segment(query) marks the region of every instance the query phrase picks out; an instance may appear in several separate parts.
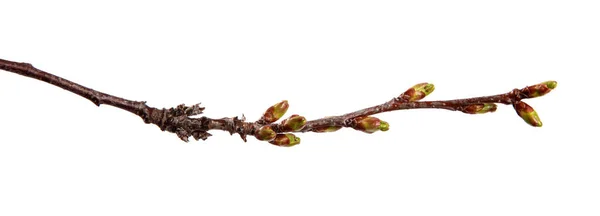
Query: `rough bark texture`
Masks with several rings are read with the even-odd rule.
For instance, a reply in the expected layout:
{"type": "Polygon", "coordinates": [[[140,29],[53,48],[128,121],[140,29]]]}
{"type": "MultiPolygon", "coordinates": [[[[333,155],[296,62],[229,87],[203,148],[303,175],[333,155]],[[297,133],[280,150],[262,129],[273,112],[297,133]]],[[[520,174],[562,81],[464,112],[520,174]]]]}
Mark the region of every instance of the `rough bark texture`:
{"type": "MultiPolygon", "coordinates": [[[[98,106],[105,104],[126,110],[141,117],[145,123],[157,125],[162,130],[174,133],[181,139],[187,142],[189,137],[205,140],[210,136],[209,130],[222,130],[239,134],[245,142],[247,134],[253,136],[263,125],[269,125],[277,133],[289,132],[284,130],[280,123],[272,123],[268,124],[263,121],[248,122],[242,117],[212,119],[204,116],[196,118],[192,117],[203,113],[204,108],[198,104],[190,106],[182,104],[172,108],[162,109],[147,106],[145,101],[134,101],[100,92],[38,69],[27,63],[14,62],[0,59],[0,69],[43,81],[79,95],[91,101],[98,106]]],[[[356,127],[358,117],[362,117],[397,110],[431,108],[455,111],[471,112],[472,105],[495,103],[511,105],[525,99],[538,96],[538,89],[529,86],[522,89],[515,89],[507,93],[489,96],[461,99],[437,101],[412,101],[401,95],[385,103],[360,110],[343,115],[327,117],[319,119],[307,121],[303,128],[294,132],[320,132],[323,128],[332,127],[356,127]]]]}

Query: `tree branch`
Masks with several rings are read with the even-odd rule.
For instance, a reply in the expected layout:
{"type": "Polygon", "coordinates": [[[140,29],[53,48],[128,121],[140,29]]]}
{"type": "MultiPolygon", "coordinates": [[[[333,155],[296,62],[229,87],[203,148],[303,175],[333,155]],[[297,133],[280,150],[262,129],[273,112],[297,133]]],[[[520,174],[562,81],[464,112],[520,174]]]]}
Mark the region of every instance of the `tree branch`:
{"type": "Polygon", "coordinates": [[[279,123],[274,123],[284,115],[289,106],[287,101],[283,101],[268,108],[261,118],[254,122],[247,122],[245,117],[222,118],[214,119],[203,116],[196,118],[192,117],[203,113],[204,108],[198,104],[191,106],[186,106],[182,104],[172,108],[162,109],[147,106],[145,101],[133,101],[100,92],[38,69],[27,63],[14,62],[0,59],[0,69],[42,81],[59,87],[88,99],[98,106],[104,104],[116,107],[128,111],[141,117],[145,123],[157,125],[161,130],[174,133],[181,139],[187,142],[190,136],[198,140],[206,140],[210,135],[209,130],[221,130],[239,134],[245,142],[248,135],[254,136],[258,139],[279,146],[292,146],[299,143],[300,139],[293,134],[301,132],[332,132],[344,127],[348,127],[371,134],[376,131],[386,131],[390,128],[388,123],[372,116],[379,113],[398,110],[431,108],[436,109],[443,109],[473,114],[492,112],[496,111],[496,104],[512,105],[522,119],[530,125],[538,127],[543,125],[534,109],[521,100],[542,96],[546,94],[556,87],[556,81],[549,81],[519,89],[515,89],[507,93],[489,96],[451,100],[431,101],[419,101],[434,91],[434,85],[426,83],[421,83],[414,86],[402,94],[385,103],[342,115],[329,117],[308,121],[302,116],[293,115],[279,123]]]}

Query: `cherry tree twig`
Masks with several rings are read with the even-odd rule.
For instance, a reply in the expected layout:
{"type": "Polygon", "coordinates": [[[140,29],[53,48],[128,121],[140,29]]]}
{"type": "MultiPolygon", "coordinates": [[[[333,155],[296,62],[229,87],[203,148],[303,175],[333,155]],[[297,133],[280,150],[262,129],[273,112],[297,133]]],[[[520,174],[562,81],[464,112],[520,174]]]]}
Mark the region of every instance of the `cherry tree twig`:
{"type": "Polygon", "coordinates": [[[204,116],[198,117],[192,117],[203,113],[204,108],[197,104],[190,106],[182,104],[172,108],[164,108],[160,109],[148,106],[145,101],[134,101],[103,93],[33,67],[31,64],[11,61],[0,59],[0,69],[42,81],[59,87],[88,99],[98,106],[104,104],[112,106],[128,111],[141,117],[145,123],[157,125],[161,130],[174,133],[182,140],[187,142],[190,137],[205,140],[210,136],[209,130],[220,130],[227,131],[231,134],[237,133],[245,142],[248,135],[254,136],[259,140],[266,141],[277,146],[292,146],[298,144],[301,140],[292,133],[309,132],[332,132],[344,127],[348,127],[360,131],[371,133],[378,131],[386,131],[390,128],[388,123],[372,116],[379,113],[398,110],[430,108],[464,112],[470,114],[476,114],[494,112],[499,104],[512,105],[520,117],[529,124],[536,127],[543,126],[535,110],[521,100],[543,96],[556,87],[557,81],[548,81],[520,89],[514,89],[507,93],[488,96],[450,100],[428,101],[419,101],[435,90],[433,84],[423,83],[417,84],[398,96],[385,103],[342,115],[326,117],[314,120],[307,121],[303,116],[293,115],[283,120],[279,123],[274,123],[285,114],[289,105],[287,101],[283,101],[268,108],[259,120],[252,122],[246,121],[245,117],[227,117],[215,119],[204,116]]]}

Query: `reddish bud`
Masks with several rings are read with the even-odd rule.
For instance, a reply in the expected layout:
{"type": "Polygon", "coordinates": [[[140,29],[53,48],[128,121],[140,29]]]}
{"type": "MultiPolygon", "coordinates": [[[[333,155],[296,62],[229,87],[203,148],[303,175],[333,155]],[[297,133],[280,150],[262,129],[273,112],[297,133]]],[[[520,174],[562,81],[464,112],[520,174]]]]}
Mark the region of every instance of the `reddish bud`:
{"type": "Polygon", "coordinates": [[[266,125],[261,127],[257,132],[256,130],[255,137],[259,140],[264,141],[268,141],[273,140],[276,136],[277,135],[273,129],[270,126],[266,125]]]}
{"type": "Polygon", "coordinates": [[[302,129],[306,123],[306,118],[295,114],[284,120],[281,123],[281,124],[283,131],[289,132],[292,131],[298,131],[302,129]]]}
{"type": "Polygon", "coordinates": [[[481,114],[491,112],[495,112],[497,108],[497,105],[493,103],[486,103],[484,104],[475,104],[467,106],[462,110],[461,111],[465,113],[472,114],[481,114]]]}
{"type": "Polygon", "coordinates": [[[285,147],[290,147],[296,145],[300,143],[300,138],[290,133],[286,133],[288,134],[277,134],[275,138],[272,141],[268,142],[274,145],[285,147]]]}
{"type": "Polygon", "coordinates": [[[287,100],[283,100],[283,101],[272,106],[267,109],[259,121],[266,124],[275,122],[276,121],[282,117],[286,112],[289,107],[288,101],[287,100]]]}
{"type": "Polygon", "coordinates": [[[520,101],[518,101],[513,104],[513,106],[517,113],[524,121],[532,126],[537,127],[541,127],[542,123],[536,111],[530,106],[524,102],[520,101]]]}
{"type": "Polygon", "coordinates": [[[548,93],[557,86],[557,82],[555,81],[547,81],[542,83],[526,87],[521,91],[529,98],[533,98],[542,96],[548,93]]]}
{"type": "Polygon", "coordinates": [[[433,92],[435,88],[433,84],[425,83],[420,83],[416,85],[415,85],[407,90],[397,98],[404,101],[412,102],[417,101],[422,99],[433,92]]]}
{"type": "Polygon", "coordinates": [[[373,133],[379,130],[386,131],[389,129],[389,124],[386,122],[379,119],[375,117],[367,116],[366,117],[362,116],[364,117],[359,117],[355,118],[356,123],[351,127],[357,130],[362,131],[366,133],[373,133]]]}

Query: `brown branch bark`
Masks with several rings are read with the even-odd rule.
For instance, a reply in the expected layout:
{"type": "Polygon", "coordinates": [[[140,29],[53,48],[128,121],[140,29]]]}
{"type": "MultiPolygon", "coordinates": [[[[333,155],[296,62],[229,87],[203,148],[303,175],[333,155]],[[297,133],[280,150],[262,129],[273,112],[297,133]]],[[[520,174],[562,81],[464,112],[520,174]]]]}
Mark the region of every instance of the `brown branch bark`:
{"type": "Polygon", "coordinates": [[[523,108],[517,109],[516,103],[520,107],[524,106],[520,100],[540,96],[550,91],[546,87],[545,91],[540,93],[540,84],[519,89],[515,89],[507,93],[489,96],[462,99],[433,101],[423,101],[413,100],[409,97],[416,94],[411,89],[403,94],[385,103],[342,115],[329,117],[308,121],[299,130],[291,131],[281,123],[268,123],[262,120],[254,122],[248,122],[242,117],[212,119],[204,116],[196,118],[192,117],[203,113],[204,108],[198,104],[191,106],[179,105],[175,107],[160,109],[148,106],[145,101],[133,101],[108,94],[92,89],[38,69],[27,63],[16,62],[0,59],[0,69],[42,81],[59,87],[88,99],[98,106],[104,104],[120,108],[140,116],[146,124],[156,124],[161,130],[175,133],[181,139],[187,142],[189,137],[205,140],[210,136],[209,130],[221,130],[239,134],[245,142],[247,135],[255,135],[263,126],[268,125],[276,134],[299,132],[321,132],[323,128],[331,128],[350,127],[361,130],[356,124],[361,124],[360,119],[369,116],[384,112],[409,109],[421,109],[430,108],[473,113],[477,112],[475,105],[480,107],[484,104],[500,104],[513,105],[524,120],[531,124],[520,112],[523,108]]]}

